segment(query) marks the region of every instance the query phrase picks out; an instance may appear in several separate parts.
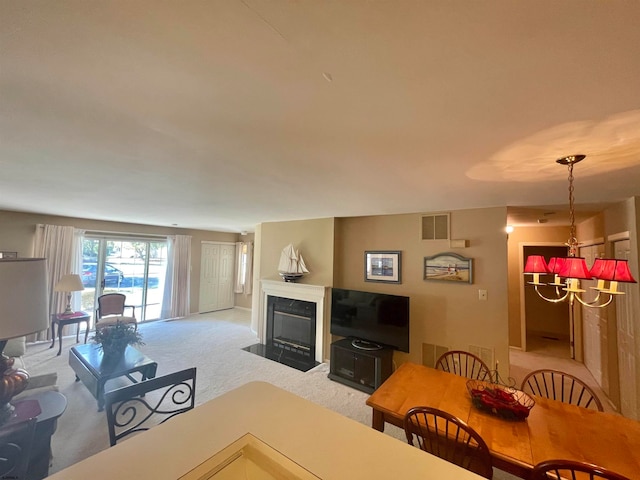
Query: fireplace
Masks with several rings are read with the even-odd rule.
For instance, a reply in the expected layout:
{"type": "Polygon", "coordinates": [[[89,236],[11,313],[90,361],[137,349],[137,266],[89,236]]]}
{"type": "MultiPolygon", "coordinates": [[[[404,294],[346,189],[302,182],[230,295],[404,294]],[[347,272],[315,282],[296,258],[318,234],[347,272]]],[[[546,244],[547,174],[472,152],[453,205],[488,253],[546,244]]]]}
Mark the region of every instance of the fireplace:
{"type": "Polygon", "coordinates": [[[325,303],[328,287],[314,285],[262,279],[259,313],[260,321],[256,328],[261,343],[245,348],[245,350],[296,368],[305,371],[323,362],[324,332],[326,310],[325,303]]]}
{"type": "Polygon", "coordinates": [[[295,358],[299,361],[315,363],[316,308],[316,304],[308,301],[269,296],[267,302],[266,337],[265,345],[275,350],[280,350],[280,355],[287,355],[295,358]]]}

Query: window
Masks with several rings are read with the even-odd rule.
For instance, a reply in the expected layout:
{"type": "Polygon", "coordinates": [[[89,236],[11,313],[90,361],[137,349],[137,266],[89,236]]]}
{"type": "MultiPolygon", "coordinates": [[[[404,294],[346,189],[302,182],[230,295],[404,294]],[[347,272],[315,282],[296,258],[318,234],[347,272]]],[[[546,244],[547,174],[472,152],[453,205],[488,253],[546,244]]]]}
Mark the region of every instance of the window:
{"type": "Polygon", "coordinates": [[[252,291],[252,246],[253,246],[252,242],[238,242],[236,245],[236,253],[237,257],[236,262],[236,283],[234,291],[236,293],[241,293],[250,294],[252,291]]]}

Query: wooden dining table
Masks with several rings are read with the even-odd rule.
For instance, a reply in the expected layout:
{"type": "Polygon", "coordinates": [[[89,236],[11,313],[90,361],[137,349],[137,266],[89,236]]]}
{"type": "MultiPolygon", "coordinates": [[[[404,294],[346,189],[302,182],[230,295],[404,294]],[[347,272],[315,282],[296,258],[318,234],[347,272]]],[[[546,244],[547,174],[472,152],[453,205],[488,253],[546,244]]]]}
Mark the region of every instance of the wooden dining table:
{"type": "Polygon", "coordinates": [[[523,478],[529,478],[531,470],[536,463],[551,459],[566,459],[590,462],[612,470],[633,479],[640,479],[640,422],[612,413],[606,413],[584,408],[545,398],[534,396],[535,403],[527,419],[519,421],[505,420],[474,407],[466,387],[467,378],[413,363],[408,362],[401,365],[365,402],[373,409],[372,426],[375,430],[384,431],[385,422],[403,428],[404,414],[413,406],[430,406],[446,411],[462,419],[481,435],[489,447],[495,467],[523,478]]]}

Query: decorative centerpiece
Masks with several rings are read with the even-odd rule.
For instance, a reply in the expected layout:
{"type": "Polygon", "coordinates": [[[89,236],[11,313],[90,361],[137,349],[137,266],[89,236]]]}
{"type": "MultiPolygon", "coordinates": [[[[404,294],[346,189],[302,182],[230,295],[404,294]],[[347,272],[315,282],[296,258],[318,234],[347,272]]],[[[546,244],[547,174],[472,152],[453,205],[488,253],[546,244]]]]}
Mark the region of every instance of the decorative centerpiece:
{"type": "Polygon", "coordinates": [[[468,380],[466,385],[474,406],[480,410],[496,415],[501,418],[508,420],[523,420],[527,418],[535,403],[534,399],[524,392],[513,387],[500,383],[498,373],[494,372],[496,382],[488,382],[477,380],[468,380]]]}
{"type": "Polygon", "coordinates": [[[103,358],[107,359],[118,358],[122,357],[128,345],[144,345],[141,334],[137,331],[133,325],[124,323],[117,321],[115,324],[98,328],[95,333],[91,338],[94,343],[98,344],[103,352],[103,358]]]}
{"type": "Polygon", "coordinates": [[[301,278],[304,274],[309,273],[302,256],[293,246],[291,243],[282,250],[278,268],[279,274],[281,275],[285,282],[294,282],[301,278]]]}

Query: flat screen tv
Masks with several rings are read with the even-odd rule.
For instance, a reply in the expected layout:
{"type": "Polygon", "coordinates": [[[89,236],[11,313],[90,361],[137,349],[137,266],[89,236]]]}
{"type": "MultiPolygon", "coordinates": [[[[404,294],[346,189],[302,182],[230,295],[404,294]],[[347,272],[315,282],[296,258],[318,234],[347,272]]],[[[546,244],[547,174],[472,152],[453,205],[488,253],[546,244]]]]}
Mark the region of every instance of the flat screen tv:
{"type": "Polygon", "coordinates": [[[374,348],[378,345],[390,347],[405,352],[409,352],[409,297],[385,294],[333,288],[332,293],[330,333],[334,335],[351,338],[355,340],[354,346],[362,348],[374,348]]]}

